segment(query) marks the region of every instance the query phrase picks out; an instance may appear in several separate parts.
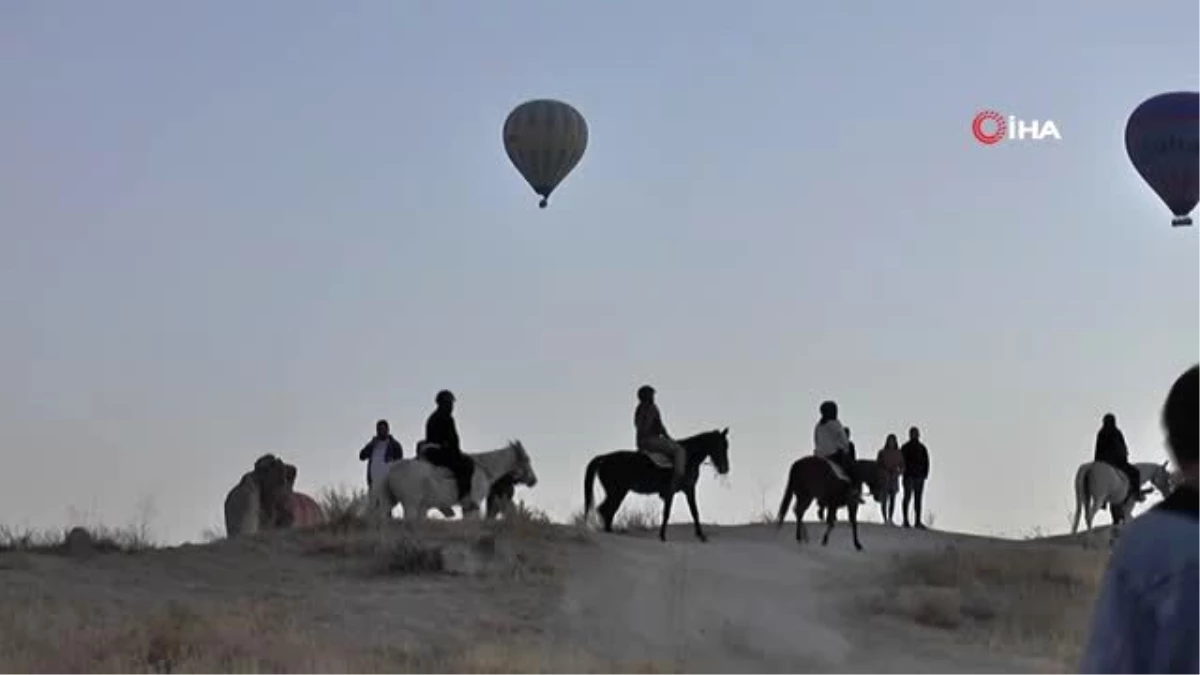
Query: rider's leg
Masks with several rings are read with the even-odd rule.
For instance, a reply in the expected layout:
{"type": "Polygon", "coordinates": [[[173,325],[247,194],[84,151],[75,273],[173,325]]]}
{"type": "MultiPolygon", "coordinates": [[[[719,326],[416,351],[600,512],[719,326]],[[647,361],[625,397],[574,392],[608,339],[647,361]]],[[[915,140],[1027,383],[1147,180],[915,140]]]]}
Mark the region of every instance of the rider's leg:
{"type": "Polygon", "coordinates": [[[472,481],[472,477],[474,466],[471,459],[460,453],[455,456],[453,461],[452,468],[455,478],[459,494],[459,501],[463,500],[470,494],[472,481]]]}
{"type": "Polygon", "coordinates": [[[1140,489],[1141,477],[1139,472],[1135,466],[1126,460],[1121,467],[1128,479],[1130,484],[1129,493],[1129,497],[1136,502],[1142,502],[1145,498],[1140,489]]]}

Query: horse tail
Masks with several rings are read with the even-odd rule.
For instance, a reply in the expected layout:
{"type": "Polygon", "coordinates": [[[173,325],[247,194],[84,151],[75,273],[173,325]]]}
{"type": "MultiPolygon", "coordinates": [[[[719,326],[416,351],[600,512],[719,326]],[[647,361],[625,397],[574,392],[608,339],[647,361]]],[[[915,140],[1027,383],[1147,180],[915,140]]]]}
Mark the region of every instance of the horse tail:
{"type": "Polygon", "coordinates": [[[586,467],[584,485],[584,519],[589,514],[594,504],[594,495],[593,490],[595,478],[602,458],[601,456],[597,456],[590,461],[586,467]]]}
{"type": "Polygon", "coordinates": [[[790,507],[796,488],[796,477],[797,473],[794,466],[789,472],[788,479],[780,505],[776,522],[778,526],[782,526],[788,509],[790,507]]]}
{"type": "Polygon", "coordinates": [[[1085,501],[1089,500],[1089,496],[1091,492],[1090,480],[1092,464],[1083,464],[1077,471],[1074,483],[1075,499],[1076,497],[1075,509],[1072,522],[1072,534],[1077,533],[1081,511],[1084,507],[1085,501]]]}

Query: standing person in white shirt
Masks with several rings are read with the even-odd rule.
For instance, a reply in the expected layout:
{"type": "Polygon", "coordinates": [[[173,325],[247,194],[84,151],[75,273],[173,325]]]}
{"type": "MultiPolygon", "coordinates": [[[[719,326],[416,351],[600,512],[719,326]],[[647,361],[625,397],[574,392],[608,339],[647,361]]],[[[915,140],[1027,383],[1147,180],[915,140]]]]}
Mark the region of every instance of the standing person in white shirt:
{"type": "Polygon", "coordinates": [[[401,445],[390,433],[389,423],[385,420],[379,420],[376,425],[376,434],[362,449],[359,454],[360,461],[368,461],[367,480],[369,490],[374,482],[385,477],[389,463],[403,459],[403,450],[401,445]]]}
{"type": "Polygon", "coordinates": [[[814,430],[814,454],[831,460],[844,470],[852,485],[849,498],[862,502],[859,485],[855,472],[854,462],[850,455],[850,442],[843,426],[838,419],[838,407],[835,401],[825,401],[820,406],[820,418],[814,430]]]}

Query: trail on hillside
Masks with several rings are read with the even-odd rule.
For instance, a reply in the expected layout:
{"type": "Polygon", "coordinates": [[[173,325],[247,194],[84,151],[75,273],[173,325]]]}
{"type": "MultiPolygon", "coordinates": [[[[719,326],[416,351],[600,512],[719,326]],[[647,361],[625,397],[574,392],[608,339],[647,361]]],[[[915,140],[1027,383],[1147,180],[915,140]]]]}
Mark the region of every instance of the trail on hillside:
{"type": "MultiPolygon", "coordinates": [[[[876,588],[862,588],[863,569],[883,566],[894,553],[937,546],[935,534],[912,531],[894,532],[872,527],[872,538],[863,535],[865,552],[855,552],[850,544],[848,527],[835,531],[828,547],[796,544],[791,522],[780,532],[769,526],[714,528],[709,544],[697,542],[686,528],[673,529],[666,544],[651,535],[596,535],[599,550],[581,551],[572,563],[559,610],[550,618],[548,633],[576,643],[597,656],[613,656],[668,665],[675,669],[693,672],[977,672],[1010,670],[1013,664],[960,646],[949,639],[931,641],[926,630],[919,636],[904,625],[862,620],[862,603],[876,588]]],[[[810,534],[820,535],[819,526],[809,525],[810,534]]]]}

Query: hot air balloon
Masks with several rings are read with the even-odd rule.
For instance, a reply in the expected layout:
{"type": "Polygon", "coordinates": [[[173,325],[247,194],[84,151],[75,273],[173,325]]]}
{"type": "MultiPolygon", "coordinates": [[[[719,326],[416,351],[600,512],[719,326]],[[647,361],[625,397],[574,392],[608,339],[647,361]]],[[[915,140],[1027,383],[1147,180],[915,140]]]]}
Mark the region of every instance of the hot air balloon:
{"type": "Polygon", "coordinates": [[[1175,217],[1172,221],[1172,226],[1190,226],[1194,222],[1187,216],[1200,200],[1200,178],[1197,173],[1200,160],[1200,92],[1170,92],[1154,96],[1141,103],[1130,115],[1125,130],[1125,143],[1128,156],[1139,174],[1167,206],[1175,217]]]}
{"type": "Polygon", "coordinates": [[[551,193],[579,162],[587,146],[588,136],[587,123],[579,112],[567,103],[549,99],[537,99],[521,103],[509,113],[503,128],[503,141],[509,159],[537,194],[542,197],[538,207],[545,208],[551,193]]]}

